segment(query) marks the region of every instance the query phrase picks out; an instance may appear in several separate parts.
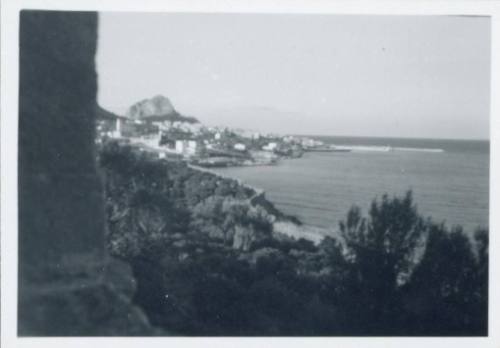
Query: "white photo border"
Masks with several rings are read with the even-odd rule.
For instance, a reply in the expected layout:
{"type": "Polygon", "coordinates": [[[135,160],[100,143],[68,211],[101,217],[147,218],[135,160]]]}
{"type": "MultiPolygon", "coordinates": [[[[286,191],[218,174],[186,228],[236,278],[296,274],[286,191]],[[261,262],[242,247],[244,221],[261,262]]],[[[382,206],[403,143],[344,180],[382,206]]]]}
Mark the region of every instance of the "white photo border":
{"type": "Polygon", "coordinates": [[[500,185],[493,179],[500,178],[500,114],[500,1],[471,1],[454,0],[434,1],[412,0],[388,1],[366,0],[351,1],[313,0],[135,0],[2,0],[1,5],[1,124],[1,203],[1,346],[6,348],[17,347],[132,347],[194,347],[215,345],[219,347],[301,347],[305,345],[323,347],[334,345],[341,347],[434,347],[446,345],[457,348],[474,346],[500,348],[500,253],[500,240],[496,233],[500,218],[494,214],[500,207],[500,185]],[[18,178],[17,167],[19,68],[19,12],[23,9],[133,12],[233,13],[315,13],[345,15],[474,15],[491,17],[492,43],[491,52],[490,163],[490,230],[489,321],[489,337],[441,337],[327,337],[305,338],[186,338],[180,337],[140,338],[136,337],[98,338],[35,338],[17,337],[17,253],[18,203],[17,186],[18,178]]]}

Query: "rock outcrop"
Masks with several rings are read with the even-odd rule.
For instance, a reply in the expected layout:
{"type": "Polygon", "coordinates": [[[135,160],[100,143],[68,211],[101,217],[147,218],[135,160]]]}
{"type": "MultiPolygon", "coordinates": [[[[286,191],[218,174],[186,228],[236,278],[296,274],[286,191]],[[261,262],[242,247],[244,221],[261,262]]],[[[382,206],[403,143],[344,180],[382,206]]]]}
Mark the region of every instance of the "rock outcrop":
{"type": "Polygon", "coordinates": [[[130,107],[126,115],[131,118],[138,119],[151,116],[168,115],[177,113],[175,109],[172,104],[168,98],[161,95],[157,95],[150,99],[145,99],[136,103],[130,107]]]}
{"type": "Polygon", "coordinates": [[[197,118],[184,116],[177,112],[169,99],[161,95],[157,95],[150,99],[145,99],[138,102],[131,106],[127,111],[126,116],[132,119],[137,119],[153,121],[165,121],[176,122],[198,123],[197,118]]]}

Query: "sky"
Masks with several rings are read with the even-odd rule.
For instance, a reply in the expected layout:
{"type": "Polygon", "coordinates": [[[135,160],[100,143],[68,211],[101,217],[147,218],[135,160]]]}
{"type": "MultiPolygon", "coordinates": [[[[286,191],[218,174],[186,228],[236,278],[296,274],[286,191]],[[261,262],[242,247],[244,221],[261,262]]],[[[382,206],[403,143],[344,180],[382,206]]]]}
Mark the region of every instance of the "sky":
{"type": "Polygon", "coordinates": [[[160,94],[168,97],[180,113],[197,117],[202,123],[274,133],[293,134],[431,138],[489,139],[490,67],[490,19],[486,17],[440,16],[381,16],[284,14],[100,13],[98,52],[96,59],[99,85],[98,100],[101,106],[121,114],[134,102],[160,94]]]}

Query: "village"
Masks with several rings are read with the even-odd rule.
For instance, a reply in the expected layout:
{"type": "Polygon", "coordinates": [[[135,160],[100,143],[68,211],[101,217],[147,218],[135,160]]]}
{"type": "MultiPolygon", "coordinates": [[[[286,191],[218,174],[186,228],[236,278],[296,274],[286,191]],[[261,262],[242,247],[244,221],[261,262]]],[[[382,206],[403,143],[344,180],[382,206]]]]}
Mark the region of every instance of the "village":
{"type": "MultiPolygon", "coordinates": [[[[140,151],[145,152],[160,159],[175,160],[182,160],[201,167],[219,167],[265,165],[273,165],[283,158],[301,158],[305,151],[320,150],[325,146],[322,142],[310,138],[286,135],[265,134],[239,129],[231,129],[227,127],[207,127],[194,118],[180,115],[171,107],[165,110],[148,106],[146,115],[141,111],[140,117],[129,112],[127,116],[116,115],[99,107],[98,114],[96,142],[101,143],[107,140],[112,139],[134,146],[140,151]]],[[[160,96],[142,102],[157,104],[165,103],[171,105],[167,98],[160,96]]]]}

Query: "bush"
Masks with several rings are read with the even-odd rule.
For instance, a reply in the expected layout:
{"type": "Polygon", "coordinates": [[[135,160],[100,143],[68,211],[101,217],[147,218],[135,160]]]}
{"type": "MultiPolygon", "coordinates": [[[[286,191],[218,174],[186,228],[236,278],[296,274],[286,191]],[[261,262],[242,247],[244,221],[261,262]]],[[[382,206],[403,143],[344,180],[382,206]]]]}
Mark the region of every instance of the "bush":
{"type": "Polygon", "coordinates": [[[196,205],[192,211],[192,217],[191,228],[196,229],[210,236],[210,237],[219,239],[229,245],[246,250],[250,249],[252,245],[262,239],[270,237],[272,230],[272,220],[265,210],[260,207],[253,206],[248,202],[220,196],[213,196],[196,205]]]}

